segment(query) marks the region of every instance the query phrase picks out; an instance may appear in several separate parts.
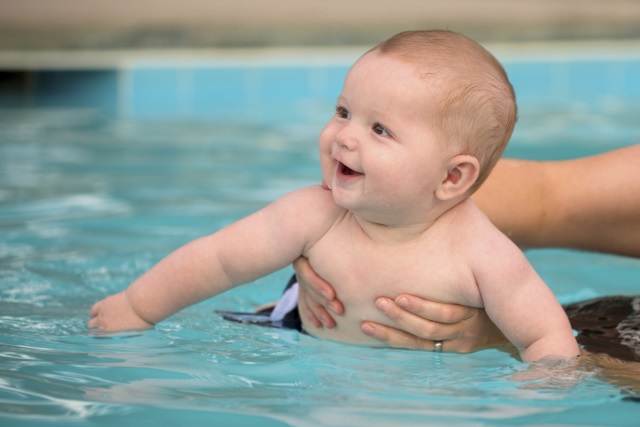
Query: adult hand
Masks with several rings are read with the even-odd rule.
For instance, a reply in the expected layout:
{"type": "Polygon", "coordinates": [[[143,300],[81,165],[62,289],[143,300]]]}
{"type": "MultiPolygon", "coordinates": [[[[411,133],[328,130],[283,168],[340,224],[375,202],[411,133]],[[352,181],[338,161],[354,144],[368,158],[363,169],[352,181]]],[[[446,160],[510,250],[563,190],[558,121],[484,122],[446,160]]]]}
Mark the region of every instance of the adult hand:
{"type": "Polygon", "coordinates": [[[500,347],[508,345],[508,341],[487,315],[484,309],[437,302],[406,294],[402,294],[394,299],[383,297],[377,298],[375,305],[398,327],[392,327],[372,322],[363,322],[361,329],[364,333],[385,343],[392,347],[427,350],[432,351],[437,341],[442,343],[441,351],[451,352],[466,353],[488,348],[500,347]]]}
{"type": "Polygon", "coordinates": [[[344,308],[342,304],[336,297],[335,291],[333,287],[316,274],[305,257],[301,257],[295,261],[293,265],[299,285],[299,310],[319,328],[323,327],[332,328],[336,325],[331,313],[336,315],[340,315],[344,312],[344,308]]]}
{"type": "MultiPolygon", "coordinates": [[[[488,317],[483,309],[430,301],[411,295],[403,294],[394,299],[381,297],[376,300],[376,307],[384,313],[397,327],[393,327],[371,322],[363,322],[362,329],[364,333],[393,347],[414,349],[433,350],[436,341],[442,341],[443,351],[466,353],[488,348],[505,346],[509,343],[499,330],[488,317]]],[[[337,298],[333,287],[314,272],[306,258],[301,257],[293,264],[300,287],[299,309],[318,327],[332,328],[336,326],[332,315],[341,315],[345,308],[337,298]]]]}
{"type": "MultiPolygon", "coordinates": [[[[334,288],[327,282],[315,273],[306,257],[299,257],[293,264],[299,286],[299,299],[298,310],[311,320],[315,327],[320,328],[324,327],[333,328],[337,325],[330,312],[340,316],[344,311],[343,305],[336,297],[334,288]]],[[[330,191],[330,187],[323,178],[321,187],[330,191]]]]}

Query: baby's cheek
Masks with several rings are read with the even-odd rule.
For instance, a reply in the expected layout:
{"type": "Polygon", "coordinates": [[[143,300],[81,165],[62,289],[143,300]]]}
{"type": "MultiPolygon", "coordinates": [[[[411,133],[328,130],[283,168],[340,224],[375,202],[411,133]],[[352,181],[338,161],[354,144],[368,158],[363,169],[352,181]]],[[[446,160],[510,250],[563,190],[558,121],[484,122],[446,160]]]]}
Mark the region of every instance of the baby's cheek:
{"type": "Polygon", "coordinates": [[[333,142],[331,136],[328,125],[320,134],[318,145],[322,178],[325,183],[330,186],[332,183],[333,177],[335,170],[335,162],[331,156],[333,142]]]}
{"type": "Polygon", "coordinates": [[[335,168],[334,162],[329,159],[329,161],[323,162],[321,159],[321,168],[323,185],[324,185],[330,189],[332,187],[335,168]]]}

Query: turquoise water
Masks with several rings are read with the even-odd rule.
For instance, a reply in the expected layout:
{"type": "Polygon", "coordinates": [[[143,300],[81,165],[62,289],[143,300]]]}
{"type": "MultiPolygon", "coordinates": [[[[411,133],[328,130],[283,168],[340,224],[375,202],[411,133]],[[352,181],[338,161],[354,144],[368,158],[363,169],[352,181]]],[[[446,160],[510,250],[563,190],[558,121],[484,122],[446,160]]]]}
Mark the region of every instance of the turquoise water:
{"type": "MultiPolygon", "coordinates": [[[[214,310],[248,310],[276,298],[291,272],[290,268],[183,311],[147,332],[98,337],[85,329],[89,309],[95,301],[123,288],[175,247],[250,213],[290,190],[319,181],[315,140],[325,118],[332,114],[332,95],[323,94],[317,102],[287,102],[288,90],[274,107],[266,101],[256,116],[230,104],[227,115],[190,116],[186,100],[178,115],[162,92],[158,97],[169,104],[143,117],[127,106],[128,116],[59,100],[52,104],[5,108],[0,115],[0,426],[212,425],[217,426],[557,425],[632,426],[640,419],[640,404],[630,388],[606,379],[598,369],[582,369],[545,381],[515,381],[515,376],[527,367],[504,353],[492,350],[462,355],[353,347],[314,339],[294,332],[228,323],[215,316],[214,310]],[[298,112],[306,104],[315,114],[298,112]]],[[[585,155],[640,142],[638,90],[631,78],[621,83],[630,87],[605,102],[592,102],[592,95],[573,96],[564,104],[556,99],[546,103],[531,86],[522,89],[520,122],[508,156],[551,159],[585,155]]],[[[640,260],[562,250],[536,250],[526,254],[563,304],[603,295],[640,294],[640,260]]],[[[539,81],[517,73],[523,62],[512,63],[513,79],[521,86],[539,81]]],[[[609,69],[637,69],[637,61],[624,65],[597,65],[609,69]]],[[[305,92],[311,100],[320,92],[316,89],[305,92]]],[[[263,102],[252,98],[255,113],[263,102]]]]}

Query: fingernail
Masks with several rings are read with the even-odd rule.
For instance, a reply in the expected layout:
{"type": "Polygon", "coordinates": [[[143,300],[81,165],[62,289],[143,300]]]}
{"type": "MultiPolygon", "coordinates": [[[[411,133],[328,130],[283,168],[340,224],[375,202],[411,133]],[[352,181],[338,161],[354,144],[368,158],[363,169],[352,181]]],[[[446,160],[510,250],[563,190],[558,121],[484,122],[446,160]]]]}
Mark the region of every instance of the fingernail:
{"type": "Polygon", "coordinates": [[[330,303],[328,306],[329,309],[332,313],[337,314],[338,314],[337,307],[335,303],[330,303]]]}
{"type": "Polygon", "coordinates": [[[389,305],[388,301],[384,298],[379,298],[376,302],[375,304],[377,308],[383,311],[386,311],[389,305]]]}
{"type": "Polygon", "coordinates": [[[375,328],[373,328],[370,324],[366,323],[362,325],[361,329],[364,334],[372,336],[375,332],[375,328]]]}
{"type": "Polygon", "coordinates": [[[409,304],[409,302],[407,298],[403,296],[399,297],[395,301],[397,305],[403,308],[408,308],[409,304]]]}

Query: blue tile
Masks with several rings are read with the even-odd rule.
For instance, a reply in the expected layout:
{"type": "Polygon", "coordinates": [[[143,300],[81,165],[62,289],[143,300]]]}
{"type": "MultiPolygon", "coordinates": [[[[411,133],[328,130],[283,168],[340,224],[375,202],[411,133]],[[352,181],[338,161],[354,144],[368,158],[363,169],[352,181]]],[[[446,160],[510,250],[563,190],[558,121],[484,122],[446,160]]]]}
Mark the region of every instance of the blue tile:
{"type": "Polygon", "coordinates": [[[335,103],[342,89],[343,84],[350,67],[346,66],[339,67],[335,66],[333,67],[326,67],[326,74],[327,86],[324,94],[323,95],[323,99],[331,100],[333,104],[335,103]]]}
{"type": "Polygon", "coordinates": [[[550,99],[559,96],[555,87],[558,83],[558,68],[556,64],[550,63],[532,63],[527,62],[519,63],[505,64],[505,68],[514,88],[519,105],[536,104],[548,103],[550,99]]]}
{"type": "Polygon", "coordinates": [[[246,91],[248,83],[247,68],[195,68],[190,71],[190,81],[188,109],[191,117],[204,119],[211,118],[230,120],[240,120],[246,118],[248,106],[246,91]]]}
{"type": "Polygon", "coordinates": [[[128,76],[131,93],[121,94],[128,99],[127,105],[128,113],[134,117],[139,118],[159,118],[177,116],[179,112],[178,77],[178,70],[175,68],[138,68],[129,70],[128,76]]]}
{"type": "MultiPolygon", "coordinates": [[[[138,67],[123,70],[41,71],[35,73],[34,84],[27,87],[17,97],[15,93],[0,93],[0,102],[3,106],[90,107],[134,118],[181,119],[240,121],[305,121],[324,120],[331,114],[349,67],[332,65],[294,66],[264,66],[238,67],[202,65],[191,67],[138,67]]],[[[569,108],[573,106],[596,111],[612,106],[619,108],[640,104],[640,59],[623,59],[616,60],[570,61],[566,60],[542,61],[505,62],[505,67],[516,90],[520,108],[569,108]]]]}
{"type": "Polygon", "coordinates": [[[608,62],[609,72],[608,78],[609,82],[609,90],[612,95],[619,99],[627,99],[636,104],[640,103],[640,60],[630,60],[628,61],[612,61],[608,62]]]}
{"type": "Polygon", "coordinates": [[[637,105],[640,101],[640,60],[612,60],[594,61],[577,60],[569,61],[528,62],[507,64],[505,66],[516,91],[518,102],[520,106],[540,108],[546,106],[578,107],[585,110],[598,111],[613,103],[621,105],[626,104],[637,105]]]}
{"type": "Polygon", "coordinates": [[[272,102],[279,103],[290,101],[301,98],[308,98],[310,95],[309,72],[309,68],[293,67],[285,68],[265,68],[261,74],[262,82],[261,93],[260,93],[262,101],[268,103],[272,102]]]}
{"type": "Polygon", "coordinates": [[[583,61],[570,64],[569,74],[569,78],[566,84],[569,97],[568,102],[576,102],[587,107],[594,107],[609,91],[608,78],[609,64],[606,62],[583,61]]]}

